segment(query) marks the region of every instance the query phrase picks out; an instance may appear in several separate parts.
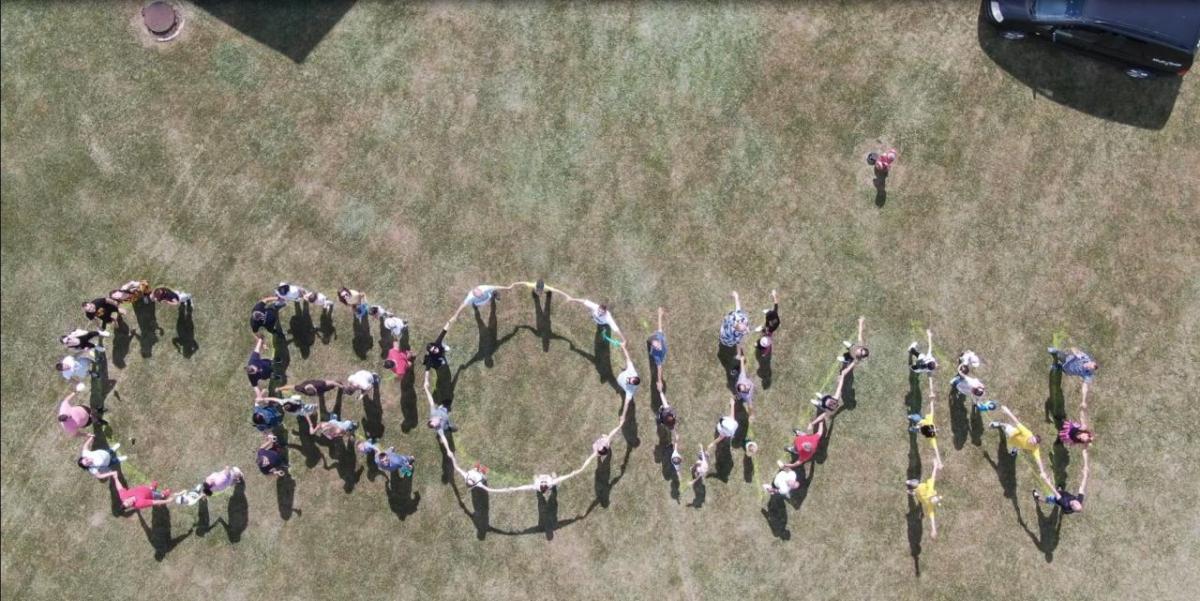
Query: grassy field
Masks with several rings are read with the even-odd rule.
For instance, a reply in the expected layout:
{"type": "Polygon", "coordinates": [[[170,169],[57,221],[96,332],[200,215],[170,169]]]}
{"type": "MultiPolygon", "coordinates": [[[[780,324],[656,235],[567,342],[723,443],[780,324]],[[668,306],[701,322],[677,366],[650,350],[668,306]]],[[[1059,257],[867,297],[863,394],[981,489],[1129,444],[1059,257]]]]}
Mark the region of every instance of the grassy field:
{"type": "MultiPolygon", "coordinates": [[[[303,6],[243,15],[184,4],[187,22],[179,40],[157,45],[137,31],[137,2],[4,2],[2,17],[2,300],[2,593],[5,598],[203,598],[788,599],[1188,599],[1200,584],[1196,391],[1200,386],[1200,109],[1194,76],[1135,87],[1107,66],[1032,43],[1005,47],[978,26],[974,2],[824,3],[397,4],[363,1],[311,23],[303,6]],[[728,399],[715,334],[735,288],[751,310],[765,307],[771,287],[781,291],[783,320],[769,388],[758,394],[758,464],[734,455],[700,495],[665,478],[646,385],[610,469],[571,480],[550,504],[528,496],[474,497],[444,471],[436,439],[419,423],[428,412],[417,390],[386,379],[379,403],[384,441],[419,457],[414,480],[391,486],[350,455],[291,436],[294,486],[250,474],[244,495],[217,498],[203,511],[175,508],[116,518],[108,491],[72,465],[80,440],[65,440],[52,415],[67,387],[54,372],[58,335],[83,323],[79,303],[134,277],[177,286],[197,295],[193,322],[180,322],[171,306],[144,313],[110,350],[108,414],[136,472],[180,489],[227,463],[250,467],[258,437],[247,421],[251,397],[241,367],[253,342],[245,323],[250,305],[282,279],[330,291],[348,284],[411,319],[414,345],[430,338],[471,285],[540,277],[571,292],[607,302],[636,347],[651,331],[656,306],[668,308],[669,390],[690,457],[728,399]],[[966,347],[980,352],[991,393],[1048,437],[1045,405],[1058,394],[1044,349],[1054,337],[1089,348],[1102,364],[1091,405],[1097,431],[1087,511],[1056,523],[1038,518],[1025,465],[999,460],[997,437],[952,414],[947,375],[937,378],[945,463],[938,540],[931,540],[910,508],[902,483],[916,467],[905,422],[911,391],[903,349],[928,326],[944,360],[966,347]],[[860,314],[874,355],[854,376],[854,407],[841,414],[801,501],[768,505],[760,487],[820,387],[860,314]],[[862,157],[884,143],[900,148],[899,163],[881,193],[862,157]],[[268,38],[311,48],[271,48],[243,32],[273,20],[296,31],[268,38]]],[[[503,483],[576,464],[615,417],[618,398],[596,369],[590,319],[557,303],[545,345],[529,297],[512,293],[498,304],[496,353],[459,371],[454,408],[460,454],[489,463],[503,483]]],[[[362,366],[379,368],[379,332],[356,333],[341,306],[329,332],[289,313],[288,378],[341,377],[362,366]]],[[[468,312],[450,335],[454,365],[465,365],[482,337],[468,312]]],[[[1061,387],[1070,413],[1079,397],[1074,379],[1061,387]]],[[[343,414],[361,419],[364,407],[343,398],[343,414]]],[[[1064,470],[1076,483],[1080,464],[1073,455],[1064,470]]]]}

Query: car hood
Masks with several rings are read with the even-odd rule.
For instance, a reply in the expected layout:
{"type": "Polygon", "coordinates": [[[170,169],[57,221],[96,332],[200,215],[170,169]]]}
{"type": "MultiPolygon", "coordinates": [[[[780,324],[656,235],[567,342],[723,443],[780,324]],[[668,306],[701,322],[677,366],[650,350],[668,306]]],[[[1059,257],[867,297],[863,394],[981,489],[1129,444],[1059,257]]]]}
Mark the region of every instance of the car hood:
{"type": "Polygon", "coordinates": [[[1200,36],[1200,3],[1195,0],[1156,0],[1152,2],[1135,2],[1127,0],[1089,0],[1084,3],[1081,18],[1088,20],[1116,25],[1134,32],[1139,32],[1190,51],[1195,49],[1200,36]]]}

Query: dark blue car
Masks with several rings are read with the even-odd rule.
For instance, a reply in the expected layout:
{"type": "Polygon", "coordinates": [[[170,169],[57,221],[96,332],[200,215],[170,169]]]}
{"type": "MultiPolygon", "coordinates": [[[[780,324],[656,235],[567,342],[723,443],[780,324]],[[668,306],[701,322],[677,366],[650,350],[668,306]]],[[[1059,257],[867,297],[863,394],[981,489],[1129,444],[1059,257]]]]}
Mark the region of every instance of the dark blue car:
{"type": "Polygon", "coordinates": [[[1183,75],[1192,66],[1200,40],[1200,0],[984,0],[986,17],[1010,40],[1022,39],[1030,34],[1118,62],[1130,78],[1145,79],[1156,73],[1183,75]]]}

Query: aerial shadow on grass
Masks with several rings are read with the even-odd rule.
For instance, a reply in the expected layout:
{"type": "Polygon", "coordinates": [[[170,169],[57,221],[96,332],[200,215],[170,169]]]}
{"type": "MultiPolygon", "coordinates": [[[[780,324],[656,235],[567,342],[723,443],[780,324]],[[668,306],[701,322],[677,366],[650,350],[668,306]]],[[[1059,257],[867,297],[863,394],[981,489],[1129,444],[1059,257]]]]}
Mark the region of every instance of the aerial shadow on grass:
{"type": "Polygon", "coordinates": [[[374,344],[374,339],[371,332],[370,317],[354,318],[352,328],[353,334],[352,343],[352,347],[355,354],[359,359],[367,359],[374,344]]]}
{"type": "Polygon", "coordinates": [[[1037,549],[1043,553],[1045,561],[1050,564],[1053,560],[1054,554],[1059,542],[1062,519],[1062,513],[1057,505],[1052,507],[1049,514],[1044,513],[1041,503],[1035,503],[1038,525],[1038,532],[1034,533],[1025,522],[1018,510],[1018,522],[1037,549]]]}
{"type": "Polygon", "coordinates": [[[951,385],[948,395],[953,444],[956,450],[961,450],[969,438],[974,446],[982,446],[983,425],[982,418],[978,411],[974,409],[974,404],[951,385]]]}
{"type": "Polygon", "coordinates": [[[300,515],[301,511],[294,506],[296,483],[293,477],[288,475],[276,477],[276,490],[278,511],[282,520],[290,520],[293,514],[300,515]]]}
{"type": "Polygon", "coordinates": [[[333,322],[333,313],[332,309],[322,308],[319,320],[319,326],[317,332],[322,343],[328,345],[336,336],[336,328],[333,322]]]}
{"type": "Polygon", "coordinates": [[[184,540],[193,534],[194,529],[190,528],[184,533],[178,536],[172,536],[172,529],[170,513],[166,506],[153,506],[151,510],[151,520],[148,525],[140,511],[136,512],[138,520],[142,528],[155,552],[154,557],[156,561],[163,561],[170,552],[184,540]]]}
{"type": "Polygon", "coordinates": [[[272,375],[269,386],[273,390],[279,386],[287,383],[287,371],[290,366],[291,354],[290,356],[289,342],[285,334],[280,330],[272,334],[272,375]]]}
{"type": "Polygon", "coordinates": [[[792,491],[788,497],[776,494],[771,494],[766,507],[761,512],[768,524],[774,536],[784,541],[790,540],[792,534],[788,528],[788,508],[789,504],[792,510],[799,511],[802,507],[812,482],[815,476],[815,465],[811,463],[798,469],[797,474],[800,484],[799,488],[792,491]]]}
{"type": "MultiPolygon", "coordinates": [[[[103,352],[96,351],[91,376],[91,384],[89,388],[89,404],[92,409],[100,413],[106,411],[106,401],[108,394],[114,390],[117,382],[109,377],[107,358],[103,352]]],[[[92,427],[97,438],[102,440],[104,430],[99,422],[95,422],[92,427]]]]}
{"type": "Polygon", "coordinates": [[[209,509],[210,497],[202,498],[199,503],[196,522],[193,529],[197,537],[205,536],[219,525],[223,528],[229,541],[236,544],[241,541],[241,536],[248,526],[248,502],[245,492],[245,482],[238,482],[234,487],[228,503],[226,516],[218,518],[214,523],[210,521],[209,509]]]}
{"type": "Polygon", "coordinates": [[[769,390],[773,381],[772,358],[772,354],[767,354],[757,353],[757,374],[761,381],[763,390],[769,390]]]}
{"type": "Polygon", "coordinates": [[[737,358],[737,348],[724,346],[718,343],[716,355],[718,362],[721,366],[726,382],[726,386],[731,392],[735,390],[737,378],[740,371],[740,363],[737,358]]]}
{"type": "Polygon", "coordinates": [[[312,51],[354,5],[357,0],[277,0],[269,4],[246,3],[233,0],[195,0],[193,4],[245,35],[282,54],[296,63],[303,63],[312,51]]]}
{"type": "Polygon", "coordinates": [[[158,323],[156,311],[156,302],[143,302],[144,299],[133,303],[133,310],[136,320],[140,353],[143,358],[151,358],[153,353],[153,347],[160,339],[163,330],[158,323]]]}
{"type": "Polygon", "coordinates": [[[1062,424],[1066,419],[1066,413],[1064,393],[1062,386],[1062,372],[1058,369],[1050,369],[1048,377],[1048,394],[1044,405],[1045,417],[1046,421],[1054,424],[1056,430],[1061,428],[1062,424]]]}
{"type": "Polygon", "coordinates": [[[414,493],[412,489],[412,478],[402,476],[396,472],[392,472],[386,482],[386,490],[389,508],[398,519],[402,521],[417,511],[421,498],[419,493],[414,493]]]}
{"type": "Polygon", "coordinates": [[[195,336],[195,328],[193,316],[194,312],[193,306],[190,302],[177,305],[176,334],[172,339],[172,344],[177,351],[186,358],[190,358],[199,350],[200,346],[195,336]]]}
{"type": "Polygon", "coordinates": [[[477,305],[472,307],[478,333],[477,356],[480,356],[485,366],[490,369],[494,367],[494,355],[498,345],[498,339],[496,309],[496,300],[494,296],[492,301],[487,304],[489,308],[487,321],[485,323],[477,305]]]}
{"type": "Polygon", "coordinates": [[[875,206],[879,208],[883,208],[887,201],[887,192],[886,187],[888,172],[875,169],[873,183],[876,193],[874,201],[875,206]]]}
{"type": "Polygon", "coordinates": [[[113,365],[123,370],[127,365],[125,360],[128,355],[133,337],[131,329],[124,318],[114,323],[112,340],[111,344],[112,350],[111,356],[113,365]]]}
{"type": "Polygon", "coordinates": [[[532,300],[534,305],[535,315],[536,332],[542,340],[542,346],[543,352],[549,352],[550,343],[554,336],[552,328],[551,314],[552,310],[552,299],[553,293],[549,291],[545,291],[544,298],[538,295],[535,291],[531,291],[532,300]]]}
{"type": "MultiPolygon", "coordinates": [[[[842,406],[844,411],[853,411],[857,406],[857,402],[856,391],[854,387],[855,370],[851,370],[846,375],[844,379],[842,398],[842,406]]],[[[839,370],[843,367],[839,365],[839,370]]]]}
{"type": "MultiPolygon", "coordinates": [[[[909,494],[908,501],[908,511],[906,515],[908,540],[915,576],[920,577],[920,564],[921,542],[923,531],[923,515],[919,504],[909,494]]],[[[917,433],[909,432],[908,464],[906,474],[906,480],[921,480],[922,472],[922,464],[917,433]]],[[[910,371],[908,376],[909,384],[909,391],[906,397],[907,413],[912,414],[920,414],[922,409],[923,397],[920,385],[920,374],[910,371]]]]}
{"type": "Polygon", "coordinates": [[[317,331],[311,315],[310,306],[307,302],[295,302],[293,314],[289,321],[289,327],[288,332],[291,336],[291,340],[297,347],[302,358],[307,359],[316,340],[317,331]]]}
{"type": "Polygon", "coordinates": [[[385,319],[381,316],[378,322],[378,338],[379,360],[385,360],[395,341],[396,340],[390,329],[385,326],[385,319]]]}
{"type": "Polygon", "coordinates": [[[1140,128],[1156,130],[1163,128],[1171,116],[1181,85],[1181,77],[1163,75],[1146,80],[1135,80],[1125,75],[1121,67],[1074,51],[1061,44],[1056,44],[1030,36],[1022,40],[1005,40],[996,27],[987,23],[982,2],[977,28],[978,42],[984,53],[1000,68],[1031,90],[1030,105],[1014,107],[1020,111],[1028,111],[1039,96],[1095,117],[1140,128]]]}
{"type": "Polygon", "coordinates": [[[702,508],[706,500],[707,491],[704,479],[698,479],[693,481],[692,485],[693,493],[693,499],[688,506],[697,509],[702,508]]]}
{"type": "Polygon", "coordinates": [[[607,326],[597,326],[594,337],[592,359],[600,382],[608,384],[611,388],[623,398],[625,392],[617,380],[611,364],[612,345],[608,342],[607,338],[610,333],[607,326]]]}
{"type": "MultiPolygon", "coordinates": [[[[402,416],[401,431],[405,433],[412,431],[419,424],[418,405],[418,395],[415,388],[415,369],[411,368],[398,380],[399,392],[399,406],[402,416]]],[[[400,348],[405,349],[407,344],[402,344],[400,348]]],[[[401,340],[406,339],[408,335],[404,335],[401,340]]]]}
{"type": "Polygon", "coordinates": [[[385,428],[383,420],[383,412],[380,394],[380,386],[381,382],[377,382],[373,387],[370,396],[362,399],[363,411],[363,416],[361,424],[364,432],[367,438],[376,439],[382,439],[384,434],[385,428]]]}
{"type": "Polygon", "coordinates": [[[1010,499],[1018,523],[1045,557],[1047,564],[1053,560],[1053,554],[1058,545],[1061,516],[1056,506],[1049,515],[1044,515],[1040,503],[1036,503],[1039,532],[1035,534],[1028,526],[1023,518],[1018,498],[1016,476],[1016,457],[1008,452],[1006,439],[1001,435],[996,451],[997,459],[993,460],[985,451],[983,455],[996,472],[1005,497],[1010,499]]]}

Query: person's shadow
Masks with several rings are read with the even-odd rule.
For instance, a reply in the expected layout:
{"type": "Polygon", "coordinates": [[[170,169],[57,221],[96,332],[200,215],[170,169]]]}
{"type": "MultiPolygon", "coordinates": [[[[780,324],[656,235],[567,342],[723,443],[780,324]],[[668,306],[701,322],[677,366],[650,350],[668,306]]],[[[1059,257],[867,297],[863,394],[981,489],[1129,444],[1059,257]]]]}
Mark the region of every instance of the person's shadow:
{"type": "Polygon", "coordinates": [[[884,171],[877,168],[874,171],[874,177],[873,182],[876,192],[874,203],[878,208],[882,208],[886,204],[887,196],[886,184],[888,175],[888,171],[884,171]]]}
{"type": "Polygon", "coordinates": [[[558,512],[557,487],[550,488],[549,494],[537,493],[538,511],[538,529],[545,534],[546,540],[553,540],[555,530],[558,526],[558,512]]]}
{"type": "Polygon", "coordinates": [[[772,355],[757,352],[757,375],[760,379],[762,383],[762,389],[766,390],[770,388],[772,384],[773,373],[772,366],[772,355]]]}
{"type": "Polygon", "coordinates": [[[607,384],[623,397],[624,390],[616,378],[611,365],[611,346],[606,337],[608,330],[607,326],[597,326],[595,330],[592,359],[600,382],[607,384]]]}
{"type": "Polygon", "coordinates": [[[353,322],[353,332],[352,347],[355,354],[359,359],[367,359],[374,344],[374,339],[371,332],[370,316],[359,319],[355,318],[353,322]]]}
{"type": "Polygon", "coordinates": [[[536,320],[536,329],[537,333],[542,340],[542,344],[543,352],[549,352],[550,345],[553,335],[551,318],[552,292],[548,291],[544,292],[544,299],[535,292],[537,291],[532,291],[531,294],[534,305],[536,320]]]}
{"type": "Polygon", "coordinates": [[[383,421],[383,413],[380,395],[380,384],[376,383],[372,390],[371,395],[363,400],[363,412],[362,425],[364,434],[369,438],[378,439],[382,439],[385,428],[383,421]]]}
{"type": "Polygon", "coordinates": [[[478,344],[476,357],[480,357],[487,368],[494,368],[494,355],[498,345],[498,328],[496,312],[496,301],[494,297],[488,304],[489,310],[487,322],[485,323],[477,305],[472,307],[478,331],[478,344]]]}
{"type": "Polygon", "coordinates": [[[728,347],[718,343],[716,356],[724,374],[727,388],[732,391],[735,388],[738,375],[740,371],[740,363],[737,358],[737,351],[735,347],[728,347]]]}
{"type": "MultiPolygon", "coordinates": [[[[842,398],[842,406],[845,411],[853,411],[857,406],[856,392],[854,385],[855,371],[852,370],[846,374],[844,380],[842,398]]],[[[841,365],[839,369],[843,368],[841,365]]]]}
{"type": "Polygon", "coordinates": [[[172,536],[172,529],[170,513],[167,507],[159,505],[151,508],[151,520],[148,525],[140,511],[136,512],[140,524],[148,540],[155,551],[154,559],[160,562],[164,560],[167,554],[193,533],[194,528],[190,528],[184,533],[178,536],[172,536]]]}
{"type": "Polygon", "coordinates": [[[131,345],[133,334],[126,321],[123,319],[114,323],[112,341],[112,357],[113,365],[121,369],[126,368],[126,361],[131,345]]]}
{"type": "MultiPolygon", "coordinates": [[[[923,513],[919,503],[915,501],[913,497],[908,495],[908,511],[906,515],[908,540],[915,575],[920,578],[920,565],[921,543],[923,532],[923,513]]],[[[922,465],[920,453],[918,436],[916,432],[909,432],[909,440],[908,463],[905,479],[921,481],[922,465]]],[[[909,392],[906,398],[907,410],[909,414],[921,414],[923,396],[920,386],[920,374],[909,371],[909,392]]]]}
{"type": "Polygon", "coordinates": [[[1062,373],[1060,369],[1050,369],[1048,377],[1048,394],[1044,406],[1046,421],[1054,424],[1056,429],[1060,429],[1063,423],[1066,419],[1066,414],[1064,392],[1062,386],[1062,373]]]}
{"type": "Polygon", "coordinates": [[[151,358],[153,347],[159,340],[163,330],[158,324],[156,312],[156,303],[140,300],[133,303],[133,311],[136,318],[140,353],[143,358],[151,358]]]}
{"type": "Polygon", "coordinates": [[[1057,505],[1052,507],[1049,514],[1043,513],[1042,503],[1037,503],[1035,508],[1038,522],[1038,533],[1034,533],[1027,525],[1018,510],[1018,521],[1037,549],[1042,552],[1047,563],[1051,563],[1059,542],[1062,519],[1062,514],[1057,505]]]}
{"type": "Polygon", "coordinates": [[[773,535],[781,540],[786,541],[791,539],[791,533],[788,527],[788,509],[786,501],[781,495],[772,494],[769,499],[766,508],[762,509],[761,512],[765,519],[773,535]]]}
{"type": "Polygon", "coordinates": [[[242,534],[248,526],[248,503],[245,493],[245,482],[239,482],[234,486],[227,508],[227,515],[211,523],[209,512],[209,498],[202,498],[199,503],[196,522],[193,530],[197,537],[202,537],[219,525],[225,530],[227,538],[232,544],[240,542],[242,534]]]}
{"type": "MultiPolygon", "coordinates": [[[[96,351],[91,378],[91,385],[89,389],[89,404],[92,409],[103,412],[106,408],[106,399],[109,393],[115,389],[116,380],[109,379],[108,363],[104,353],[96,351]]],[[[103,428],[98,422],[93,425],[98,437],[102,435],[103,428]]]]}
{"type": "Polygon", "coordinates": [[[705,480],[702,478],[697,480],[692,484],[693,494],[693,500],[688,506],[697,509],[702,508],[706,500],[707,490],[705,484],[705,480]]]}
{"type": "Polygon", "coordinates": [[[176,322],[176,335],[172,339],[173,346],[184,358],[191,358],[200,348],[195,336],[195,328],[193,316],[193,307],[191,303],[183,303],[178,306],[176,322]]]}
{"type": "Polygon", "coordinates": [[[278,511],[282,520],[290,520],[293,514],[300,515],[301,511],[294,506],[294,502],[296,485],[295,480],[289,475],[276,477],[276,488],[278,511]]]}
{"type": "Polygon", "coordinates": [[[471,488],[472,505],[473,507],[472,516],[472,520],[476,529],[476,535],[478,540],[484,540],[490,527],[490,497],[488,492],[479,487],[471,488]]]}
{"type": "Polygon", "coordinates": [[[316,340],[317,331],[313,322],[309,303],[299,301],[293,304],[294,309],[293,314],[289,321],[289,333],[291,337],[291,342],[295,343],[302,358],[307,359],[316,340]]]}
{"type": "Polygon", "coordinates": [[[397,472],[392,472],[387,481],[385,486],[389,507],[399,520],[403,521],[410,515],[416,512],[420,501],[420,494],[412,491],[412,478],[400,476],[397,472]]]}
{"type": "Polygon", "coordinates": [[[953,443],[955,450],[961,450],[969,437],[974,446],[982,446],[983,421],[979,411],[975,410],[973,401],[962,394],[951,384],[948,394],[953,443]]]}
{"type": "Polygon", "coordinates": [[[322,344],[328,345],[336,336],[336,329],[333,322],[333,311],[330,309],[322,308],[320,315],[318,333],[322,344]]]}

